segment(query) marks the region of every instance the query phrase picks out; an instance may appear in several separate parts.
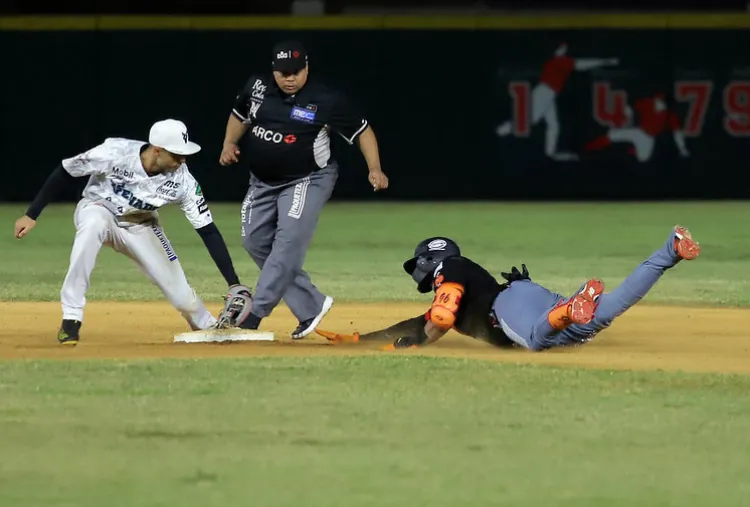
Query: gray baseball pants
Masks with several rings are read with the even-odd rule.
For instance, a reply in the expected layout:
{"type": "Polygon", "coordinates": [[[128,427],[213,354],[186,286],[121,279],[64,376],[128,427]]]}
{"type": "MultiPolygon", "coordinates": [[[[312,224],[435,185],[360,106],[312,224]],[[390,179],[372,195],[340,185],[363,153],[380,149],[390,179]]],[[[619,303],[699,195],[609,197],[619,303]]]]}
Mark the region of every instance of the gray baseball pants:
{"type": "Polygon", "coordinates": [[[558,331],[551,326],[547,319],[548,312],[558,303],[571,297],[555,293],[540,285],[530,281],[512,282],[509,288],[499,294],[493,304],[493,310],[507,336],[520,345],[533,350],[542,350],[555,347],[582,343],[591,339],[597,334],[611,325],[614,320],[640,301],[660,279],[666,271],[677,265],[681,260],[674,248],[675,234],[673,230],[666,242],[645,260],[617,287],[612,292],[601,294],[594,319],[586,325],[574,324],[562,331],[558,331]]]}
{"type": "Polygon", "coordinates": [[[276,186],[269,185],[252,176],[249,189],[241,207],[242,225],[242,244],[261,270],[253,296],[253,314],[262,318],[268,316],[283,298],[288,307],[300,322],[316,317],[321,311],[325,297],[313,284],[308,274],[302,269],[308,248],[312,239],[323,207],[330,197],[338,177],[338,166],[330,165],[295,181],[276,186]]]}

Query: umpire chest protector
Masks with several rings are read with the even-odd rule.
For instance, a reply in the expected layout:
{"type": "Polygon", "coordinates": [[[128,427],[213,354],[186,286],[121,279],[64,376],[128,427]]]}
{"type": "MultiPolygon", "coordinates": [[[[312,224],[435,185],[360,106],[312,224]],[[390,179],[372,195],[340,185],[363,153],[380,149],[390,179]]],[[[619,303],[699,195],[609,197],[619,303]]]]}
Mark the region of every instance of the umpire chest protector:
{"type": "Polygon", "coordinates": [[[250,166],[250,171],[259,179],[269,184],[279,184],[301,178],[334,162],[331,153],[331,135],[340,135],[350,145],[368,126],[367,120],[352,107],[342,93],[310,78],[304,87],[295,95],[287,95],[278,87],[272,74],[252,76],[235,100],[233,115],[248,127],[241,150],[250,166]]]}

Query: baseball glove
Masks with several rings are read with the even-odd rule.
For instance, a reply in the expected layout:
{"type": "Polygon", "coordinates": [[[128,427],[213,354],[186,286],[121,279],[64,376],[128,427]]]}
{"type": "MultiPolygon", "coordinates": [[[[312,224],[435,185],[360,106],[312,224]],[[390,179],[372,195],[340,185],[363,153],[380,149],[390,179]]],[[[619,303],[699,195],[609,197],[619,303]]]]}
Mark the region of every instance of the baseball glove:
{"type": "Polygon", "coordinates": [[[251,290],[243,285],[239,284],[230,286],[228,293],[224,297],[225,305],[219,314],[216,326],[217,329],[237,328],[250,314],[252,309],[252,297],[251,290]]]}
{"type": "Polygon", "coordinates": [[[505,272],[501,272],[501,276],[509,283],[511,283],[514,281],[527,280],[531,280],[528,270],[525,264],[522,263],[522,272],[520,272],[516,266],[513,266],[510,273],[505,272]]]}

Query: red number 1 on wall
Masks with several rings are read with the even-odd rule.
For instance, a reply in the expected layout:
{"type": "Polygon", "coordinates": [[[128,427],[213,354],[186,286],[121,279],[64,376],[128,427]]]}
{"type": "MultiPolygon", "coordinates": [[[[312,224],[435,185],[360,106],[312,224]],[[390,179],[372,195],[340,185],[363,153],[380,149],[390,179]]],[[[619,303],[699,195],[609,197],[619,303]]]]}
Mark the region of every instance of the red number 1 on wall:
{"type": "Polygon", "coordinates": [[[526,81],[511,81],[508,86],[508,91],[512,98],[513,102],[513,126],[514,134],[519,137],[527,137],[530,132],[530,84],[526,81]]]}

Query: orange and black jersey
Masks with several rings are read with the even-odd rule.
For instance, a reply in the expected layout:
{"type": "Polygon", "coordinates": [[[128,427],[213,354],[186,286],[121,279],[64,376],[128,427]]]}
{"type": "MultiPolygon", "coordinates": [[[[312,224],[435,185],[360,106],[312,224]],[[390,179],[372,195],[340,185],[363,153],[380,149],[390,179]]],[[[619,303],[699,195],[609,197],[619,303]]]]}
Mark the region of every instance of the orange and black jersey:
{"type": "Polygon", "coordinates": [[[492,314],[492,305],[498,293],[507,288],[507,284],[501,284],[481,266],[467,258],[458,256],[446,259],[435,269],[433,285],[435,294],[431,308],[427,313],[397,323],[387,328],[360,335],[359,341],[391,341],[405,337],[412,337],[417,344],[423,342],[427,337],[425,333],[425,325],[428,320],[445,330],[452,328],[462,334],[484,341],[496,346],[509,348],[515,346],[499,327],[494,326],[492,314]]]}
{"type": "Polygon", "coordinates": [[[498,293],[508,286],[498,282],[488,271],[478,264],[465,257],[447,258],[439,265],[434,274],[433,286],[435,293],[432,306],[425,318],[445,328],[451,327],[459,333],[483,340],[498,346],[511,346],[512,343],[499,328],[494,327],[491,319],[492,305],[498,293]]]}

